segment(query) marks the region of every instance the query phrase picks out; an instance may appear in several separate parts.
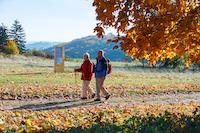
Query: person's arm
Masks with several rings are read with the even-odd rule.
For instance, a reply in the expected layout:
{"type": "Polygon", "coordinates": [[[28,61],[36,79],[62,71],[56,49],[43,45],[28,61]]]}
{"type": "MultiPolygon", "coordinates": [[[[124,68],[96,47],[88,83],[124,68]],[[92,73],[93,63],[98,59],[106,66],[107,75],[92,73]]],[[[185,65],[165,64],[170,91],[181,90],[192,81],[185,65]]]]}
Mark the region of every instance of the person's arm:
{"type": "Polygon", "coordinates": [[[89,63],[88,68],[88,72],[90,75],[93,71],[93,64],[91,63],[89,63]]]}
{"type": "Polygon", "coordinates": [[[97,65],[98,67],[99,63],[101,63],[98,59],[97,57],[96,59],[96,65],[94,66],[95,68],[95,72],[101,72],[102,70],[103,69],[99,70],[98,71],[97,65]]]}
{"type": "Polygon", "coordinates": [[[77,68],[79,69],[74,69],[75,72],[81,72],[81,68],[77,68]]]}
{"type": "Polygon", "coordinates": [[[95,73],[96,71],[96,66],[93,62],[92,64],[92,73],[95,73]]]}
{"type": "Polygon", "coordinates": [[[103,70],[106,70],[106,72],[108,68],[108,64],[105,58],[103,58],[103,70]]]}
{"type": "Polygon", "coordinates": [[[89,77],[92,73],[92,67],[93,67],[92,63],[87,63],[84,74],[84,76],[89,77]]]}
{"type": "Polygon", "coordinates": [[[77,69],[74,69],[74,72],[82,72],[82,64],[81,67],[77,69]]]}

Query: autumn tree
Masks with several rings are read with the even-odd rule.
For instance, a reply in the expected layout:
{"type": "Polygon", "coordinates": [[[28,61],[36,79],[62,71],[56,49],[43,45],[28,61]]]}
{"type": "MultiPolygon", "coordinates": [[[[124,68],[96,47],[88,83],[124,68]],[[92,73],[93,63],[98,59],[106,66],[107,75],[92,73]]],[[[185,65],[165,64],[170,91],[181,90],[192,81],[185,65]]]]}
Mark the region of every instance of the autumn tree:
{"type": "Polygon", "coordinates": [[[25,36],[24,30],[22,26],[18,20],[15,20],[11,28],[10,33],[10,38],[16,41],[17,46],[20,52],[20,53],[24,53],[26,49],[25,46],[26,41],[25,36]]]}
{"type": "MultiPolygon", "coordinates": [[[[94,29],[98,37],[103,37],[105,29],[111,27],[115,28],[119,36],[109,41],[116,42],[120,42],[120,46],[123,51],[130,56],[140,59],[147,59],[151,64],[155,64],[157,60],[163,60],[170,59],[176,57],[181,57],[187,53],[188,57],[186,61],[186,66],[194,62],[200,63],[200,0],[94,0],[93,3],[96,12],[98,23],[95,29],[94,29]]],[[[118,46],[113,47],[117,48],[118,46]]]]}
{"type": "Polygon", "coordinates": [[[6,54],[12,54],[16,55],[19,54],[19,50],[17,46],[17,44],[15,40],[9,40],[7,41],[6,50],[6,54]]]}

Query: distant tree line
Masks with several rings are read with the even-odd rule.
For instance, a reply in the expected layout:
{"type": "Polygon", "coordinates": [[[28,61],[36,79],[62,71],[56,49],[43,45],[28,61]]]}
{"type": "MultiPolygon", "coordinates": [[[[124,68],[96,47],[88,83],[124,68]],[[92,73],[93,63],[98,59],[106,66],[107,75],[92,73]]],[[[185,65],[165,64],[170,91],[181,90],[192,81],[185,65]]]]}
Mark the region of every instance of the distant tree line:
{"type": "Polygon", "coordinates": [[[26,56],[35,56],[47,58],[51,58],[53,57],[45,52],[38,50],[30,50],[26,49],[26,45],[25,47],[26,41],[26,36],[24,30],[22,26],[18,20],[15,20],[10,29],[2,23],[0,26],[0,53],[9,54],[22,54],[26,56]]]}
{"type": "Polygon", "coordinates": [[[25,48],[26,39],[24,30],[22,26],[18,20],[15,20],[10,29],[2,23],[0,26],[0,52],[8,54],[22,54],[26,52],[26,46],[25,48]]]}
{"type": "Polygon", "coordinates": [[[32,50],[28,50],[22,55],[27,56],[35,56],[45,58],[53,59],[53,55],[48,54],[48,53],[41,50],[38,50],[34,49],[32,50]]]}
{"type": "Polygon", "coordinates": [[[155,63],[157,64],[151,65],[150,65],[148,60],[145,59],[139,60],[142,64],[142,67],[148,67],[150,66],[156,68],[163,68],[176,69],[183,70],[190,69],[195,71],[196,70],[200,70],[200,64],[198,63],[194,63],[190,64],[187,68],[185,65],[185,62],[188,57],[187,56],[187,52],[183,57],[179,57],[177,56],[173,58],[169,59],[171,58],[168,58],[164,60],[159,60],[155,63]]]}

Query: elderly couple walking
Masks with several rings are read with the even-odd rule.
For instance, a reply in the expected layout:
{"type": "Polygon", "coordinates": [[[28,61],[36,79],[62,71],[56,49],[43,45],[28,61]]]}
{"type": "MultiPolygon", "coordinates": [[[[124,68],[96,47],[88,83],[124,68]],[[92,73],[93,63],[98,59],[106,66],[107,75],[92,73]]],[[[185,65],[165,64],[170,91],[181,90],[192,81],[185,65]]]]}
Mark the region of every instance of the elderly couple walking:
{"type": "Polygon", "coordinates": [[[88,93],[90,93],[92,98],[95,98],[95,95],[96,97],[95,101],[101,101],[100,96],[100,92],[101,90],[104,95],[106,100],[110,97],[110,95],[106,89],[104,87],[104,83],[106,76],[107,76],[109,67],[108,66],[108,61],[104,56],[104,52],[105,51],[102,50],[98,51],[98,55],[96,59],[96,64],[94,65],[90,60],[90,55],[87,53],[84,54],[83,58],[83,62],[80,68],[76,69],[73,70],[76,72],[80,72],[82,73],[81,80],[83,81],[82,86],[81,95],[81,99],[83,100],[88,98],[88,93]],[[90,87],[90,82],[92,78],[93,73],[95,73],[96,85],[96,95],[93,91],[90,87]]]}

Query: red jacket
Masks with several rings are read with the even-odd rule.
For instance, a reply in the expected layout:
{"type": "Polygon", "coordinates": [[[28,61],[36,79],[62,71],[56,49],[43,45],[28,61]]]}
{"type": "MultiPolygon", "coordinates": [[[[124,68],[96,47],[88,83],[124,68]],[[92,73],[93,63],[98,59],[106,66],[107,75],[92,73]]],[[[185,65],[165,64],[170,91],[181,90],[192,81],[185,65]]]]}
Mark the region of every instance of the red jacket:
{"type": "Polygon", "coordinates": [[[75,70],[75,71],[82,72],[82,75],[81,80],[86,80],[90,81],[92,78],[93,72],[92,74],[93,68],[93,62],[92,64],[90,60],[85,60],[87,61],[84,61],[80,68],[75,70]]]}

